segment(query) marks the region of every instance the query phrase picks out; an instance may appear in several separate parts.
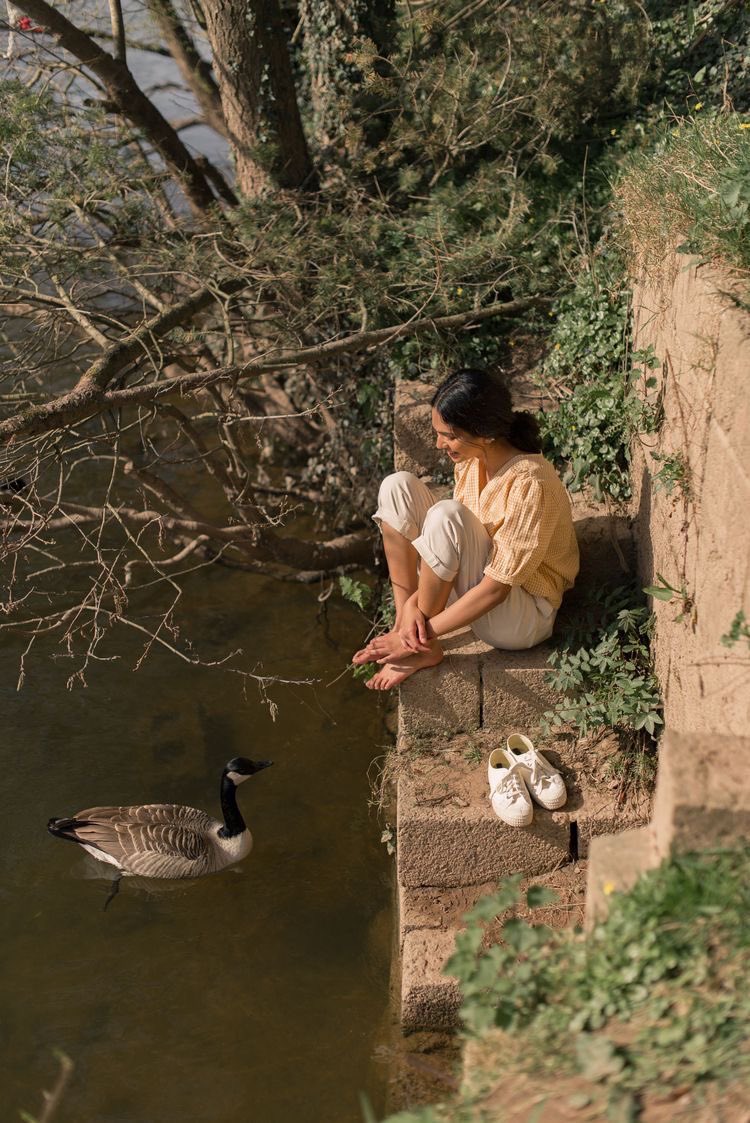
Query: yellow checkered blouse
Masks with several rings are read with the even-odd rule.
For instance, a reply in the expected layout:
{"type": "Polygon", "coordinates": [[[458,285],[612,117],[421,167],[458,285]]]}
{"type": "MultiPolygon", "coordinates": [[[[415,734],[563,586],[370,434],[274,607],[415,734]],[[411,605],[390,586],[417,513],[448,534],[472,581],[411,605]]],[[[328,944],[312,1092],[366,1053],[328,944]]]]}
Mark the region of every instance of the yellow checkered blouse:
{"type": "Polygon", "coordinates": [[[556,608],[560,605],[563,592],[572,587],[579,568],[579,552],[573,524],[569,497],[553,466],[541,455],[524,453],[512,457],[486,484],[480,493],[480,462],[475,457],[455,465],[454,498],[469,508],[482,522],[493,542],[484,573],[499,582],[513,586],[519,585],[532,595],[547,598],[556,608]]]}

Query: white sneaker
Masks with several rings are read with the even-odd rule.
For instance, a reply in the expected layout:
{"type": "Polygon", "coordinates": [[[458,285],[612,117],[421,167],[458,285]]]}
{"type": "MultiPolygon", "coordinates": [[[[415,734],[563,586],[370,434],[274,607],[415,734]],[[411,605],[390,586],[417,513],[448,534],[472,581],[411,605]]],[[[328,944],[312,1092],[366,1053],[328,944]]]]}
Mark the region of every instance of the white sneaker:
{"type": "Polygon", "coordinates": [[[490,755],[488,765],[488,776],[491,804],[497,816],[508,825],[520,827],[529,825],[533,819],[533,806],[524,779],[524,771],[522,765],[517,761],[503,748],[496,748],[490,755]]]}
{"type": "Polygon", "coordinates": [[[534,800],[547,810],[555,810],[560,808],[567,802],[567,793],[562,776],[534,746],[530,739],[523,735],[515,733],[507,738],[507,757],[521,768],[525,782],[534,800]]]}

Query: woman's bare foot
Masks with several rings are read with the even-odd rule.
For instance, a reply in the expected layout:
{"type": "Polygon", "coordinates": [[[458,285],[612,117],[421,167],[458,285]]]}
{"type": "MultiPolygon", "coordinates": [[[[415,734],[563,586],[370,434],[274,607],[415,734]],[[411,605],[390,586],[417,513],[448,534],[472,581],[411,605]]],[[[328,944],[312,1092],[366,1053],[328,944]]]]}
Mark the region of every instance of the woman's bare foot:
{"type": "Polygon", "coordinates": [[[351,661],[355,665],[360,665],[370,662],[382,661],[384,658],[406,656],[412,653],[405,647],[403,642],[395,630],[373,638],[363,649],[354,654],[351,661]]]}
{"type": "Polygon", "coordinates": [[[420,670],[439,664],[444,657],[442,648],[436,640],[431,640],[430,645],[430,650],[422,653],[410,655],[393,663],[388,663],[370,679],[365,684],[369,690],[388,690],[399,685],[412,674],[420,670]]]}

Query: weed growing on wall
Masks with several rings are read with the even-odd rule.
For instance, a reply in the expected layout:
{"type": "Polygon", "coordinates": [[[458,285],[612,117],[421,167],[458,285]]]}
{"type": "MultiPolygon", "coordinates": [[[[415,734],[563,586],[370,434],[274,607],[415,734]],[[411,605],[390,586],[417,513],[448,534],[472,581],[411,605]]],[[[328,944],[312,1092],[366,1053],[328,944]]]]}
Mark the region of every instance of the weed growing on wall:
{"type": "Polygon", "coordinates": [[[652,452],[650,457],[658,466],[652,474],[651,480],[654,493],[663,492],[670,496],[675,492],[684,499],[692,499],[691,477],[689,465],[683,453],[663,454],[652,452]]]}
{"type": "Polygon", "coordinates": [[[622,220],[632,253],[646,264],[658,265],[675,245],[685,254],[696,255],[705,260],[720,258],[733,265],[747,277],[750,273],[750,118],[745,114],[723,112],[707,116],[695,115],[686,119],[678,119],[665,128],[653,151],[633,155],[626,165],[626,171],[614,190],[622,210],[622,220]]]}
{"type": "Polygon", "coordinates": [[[720,641],[723,646],[732,647],[741,640],[746,640],[749,647],[750,645],[750,625],[743,610],[739,610],[733,619],[727,632],[720,637],[720,641]]]}

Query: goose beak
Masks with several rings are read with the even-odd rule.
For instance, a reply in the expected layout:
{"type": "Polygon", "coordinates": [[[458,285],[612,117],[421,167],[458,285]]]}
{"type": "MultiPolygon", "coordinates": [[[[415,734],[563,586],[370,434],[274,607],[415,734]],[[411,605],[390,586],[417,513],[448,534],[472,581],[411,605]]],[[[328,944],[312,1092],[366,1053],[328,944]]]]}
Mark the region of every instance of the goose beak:
{"type": "Polygon", "coordinates": [[[272,765],[275,762],[268,760],[264,761],[260,761],[256,762],[255,767],[256,772],[264,769],[272,765]]]}

